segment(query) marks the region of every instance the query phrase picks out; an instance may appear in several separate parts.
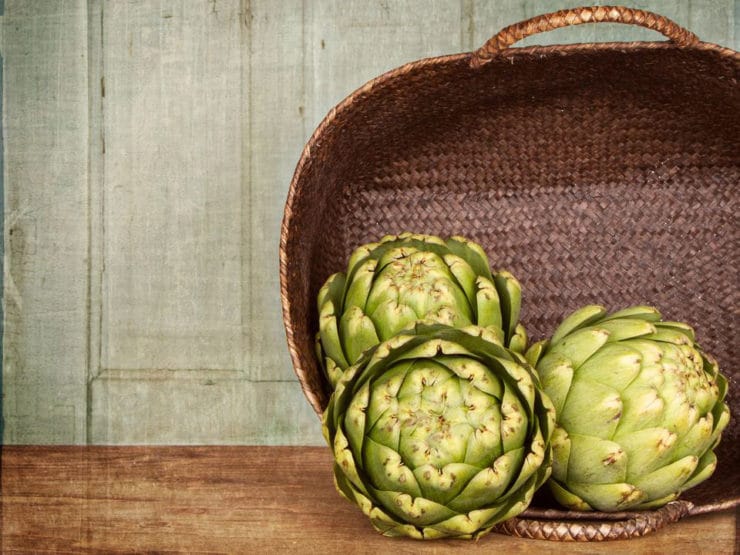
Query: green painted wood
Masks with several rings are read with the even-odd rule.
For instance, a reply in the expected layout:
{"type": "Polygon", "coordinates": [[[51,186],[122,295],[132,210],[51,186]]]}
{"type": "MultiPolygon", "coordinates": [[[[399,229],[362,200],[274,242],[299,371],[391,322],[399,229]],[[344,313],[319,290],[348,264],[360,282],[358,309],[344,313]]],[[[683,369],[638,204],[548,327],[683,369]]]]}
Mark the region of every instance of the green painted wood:
{"type": "Polygon", "coordinates": [[[3,388],[4,443],[80,443],[86,440],[87,290],[88,104],[87,15],[84,1],[30,3],[21,0],[5,2],[0,43],[4,65],[3,120],[5,175],[5,228],[3,388]]]}
{"type": "MultiPolygon", "coordinates": [[[[155,0],[38,2],[12,0],[0,15],[5,149],[5,321],[3,387],[6,443],[193,443],[322,444],[320,427],[295,378],[287,352],[280,310],[277,257],[282,210],[293,170],[307,139],[330,108],[368,80],[403,63],[425,57],[474,50],[507,24],[575,4],[564,0],[314,0],[198,0],[162,3],[155,0]]],[[[703,39],[738,49],[737,6],[732,0],[637,0],[630,5],[658,12],[695,31],[703,39]]],[[[572,42],[660,39],[655,32],[615,24],[562,29],[523,40],[518,46],[572,42]]]]}

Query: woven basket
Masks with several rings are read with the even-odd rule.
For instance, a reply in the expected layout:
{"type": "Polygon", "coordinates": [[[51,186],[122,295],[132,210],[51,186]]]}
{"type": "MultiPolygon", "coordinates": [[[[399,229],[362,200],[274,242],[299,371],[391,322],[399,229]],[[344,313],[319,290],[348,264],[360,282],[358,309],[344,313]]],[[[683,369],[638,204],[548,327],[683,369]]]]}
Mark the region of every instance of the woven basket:
{"type": "Polygon", "coordinates": [[[699,40],[693,34],[661,16],[639,10],[606,6],[560,11],[505,28],[477,51],[411,62],[370,81],[333,109],[312,135],[297,166],[286,204],[280,243],[281,294],[288,344],[297,376],[310,403],[319,415],[327,403],[329,389],[313,353],[317,326],[316,294],[326,277],[345,268],[349,253],[359,244],[404,231],[469,237],[484,246],[494,267],[510,269],[521,281],[525,295],[522,320],[534,340],[547,336],[566,313],[582,305],[597,302],[614,309],[641,302],[657,306],[667,318],[691,322],[703,347],[715,355],[730,381],[729,403],[734,416],[717,451],[720,465],[712,478],[660,510],[613,514],[563,512],[541,493],[527,512],[497,527],[500,532],[535,538],[559,540],[609,540],[643,535],[687,515],[725,509],[740,504],[738,341],[738,183],[740,175],[740,54],[699,40]],[[589,22],[629,23],[657,30],[670,41],[510,48],[517,40],[537,32],[589,22]]]}

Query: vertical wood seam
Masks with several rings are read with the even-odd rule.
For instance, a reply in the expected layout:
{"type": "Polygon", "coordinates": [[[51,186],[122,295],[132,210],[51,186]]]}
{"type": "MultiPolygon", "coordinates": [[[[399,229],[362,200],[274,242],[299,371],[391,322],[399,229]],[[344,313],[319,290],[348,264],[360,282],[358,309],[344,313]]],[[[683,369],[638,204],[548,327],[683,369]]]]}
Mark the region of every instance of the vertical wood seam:
{"type": "MultiPolygon", "coordinates": [[[[5,280],[4,274],[6,265],[5,256],[7,249],[5,243],[6,239],[5,228],[5,180],[4,173],[5,161],[4,156],[5,142],[4,138],[5,132],[4,119],[4,92],[3,88],[4,68],[4,47],[2,38],[4,35],[3,31],[4,21],[4,1],[0,0],[0,212],[3,217],[3,224],[0,228],[0,289],[4,296],[5,280]]],[[[4,386],[5,324],[5,310],[4,303],[0,303],[0,399],[4,399],[4,386]]],[[[0,444],[4,443],[5,435],[5,411],[0,400],[0,444]]]]}
{"type": "Polygon", "coordinates": [[[241,322],[242,354],[241,359],[244,367],[239,370],[247,381],[251,381],[253,360],[252,352],[254,341],[251,325],[254,320],[254,304],[252,300],[253,289],[252,280],[252,271],[254,262],[252,245],[253,231],[252,197],[253,181],[252,117],[253,111],[252,84],[252,57],[253,45],[252,22],[253,14],[250,0],[242,0],[242,11],[245,25],[240,25],[240,33],[242,37],[240,50],[242,67],[246,69],[241,71],[240,88],[240,114],[242,118],[241,156],[240,187],[242,198],[240,216],[240,226],[243,243],[239,251],[242,281],[240,289],[241,293],[241,307],[240,312],[241,322]],[[245,97],[245,84],[246,86],[246,121],[244,121],[245,97]],[[244,44],[246,44],[247,60],[244,60],[244,44]],[[248,315],[248,322],[244,321],[245,311],[248,315]],[[244,165],[245,159],[247,166],[245,171],[244,165]],[[245,301],[247,305],[246,312],[244,306],[245,301]],[[246,260],[249,266],[244,266],[246,260]],[[242,36],[246,31],[247,37],[242,36]],[[245,247],[248,251],[245,256],[245,247]]]}
{"type": "Polygon", "coordinates": [[[473,0],[461,0],[460,5],[461,16],[460,21],[460,45],[461,51],[472,51],[475,47],[474,43],[475,21],[475,8],[473,0]]]}
{"type": "Polygon", "coordinates": [[[100,373],[100,363],[102,355],[102,297],[104,266],[104,189],[102,182],[105,176],[104,65],[104,4],[98,0],[87,0],[88,66],[88,219],[87,271],[88,290],[86,306],[87,329],[85,433],[87,445],[93,443],[93,400],[92,383],[100,373]]]}
{"type": "Polygon", "coordinates": [[[302,138],[304,142],[308,139],[307,135],[308,131],[307,126],[307,107],[308,101],[307,94],[307,73],[306,66],[308,41],[306,30],[306,0],[302,0],[301,5],[301,42],[302,46],[301,57],[301,104],[303,108],[301,115],[301,122],[302,138]]]}

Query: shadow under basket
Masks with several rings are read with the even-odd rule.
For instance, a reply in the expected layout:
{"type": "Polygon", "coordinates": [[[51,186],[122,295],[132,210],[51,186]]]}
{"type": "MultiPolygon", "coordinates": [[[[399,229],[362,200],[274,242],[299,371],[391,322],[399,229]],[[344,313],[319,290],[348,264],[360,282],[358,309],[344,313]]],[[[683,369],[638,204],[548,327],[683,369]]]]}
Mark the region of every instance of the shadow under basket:
{"type": "Polygon", "coordinates": [[[533,341],[549,335],[564,316],[580,306],[597,302],[613,310],[637,303],[659,307],[665,318],[692,323],[703,348],[715,356],[730,383],[727,401],[734,415],[716,451],[720,463],[713,477],[661,509],[626,513],[575,513],[559,509],[540,491],[527,512],[496,527],[497,531],[527,537],[557,540],[606,540],[640,536],[687,515],[726,509],[740,504],[738,325],[740,129],[739,53],[700,40],[671,21],[651,13],[624,8],[594,7],[547,14],[506,28],[477,51],[416,61],[384,74],[358,89],[329,113],[306,145],[290,186],[281,233],[280,256],[281,299],[290,355],[305,395],[319,416],[325,407],[331,390],[315,358],[314,339],[318,326],[316,295],[329,274],[345,269],[349,253],[358,245],[404,231],[470,238],[484,246],[494,269],[509,269],[520,279],[524,293],[522,320],[533,341]],[[508,48],[523,36],[558,27],[600,21],[637,24],[663,33],[669,41],[508,48]]]}

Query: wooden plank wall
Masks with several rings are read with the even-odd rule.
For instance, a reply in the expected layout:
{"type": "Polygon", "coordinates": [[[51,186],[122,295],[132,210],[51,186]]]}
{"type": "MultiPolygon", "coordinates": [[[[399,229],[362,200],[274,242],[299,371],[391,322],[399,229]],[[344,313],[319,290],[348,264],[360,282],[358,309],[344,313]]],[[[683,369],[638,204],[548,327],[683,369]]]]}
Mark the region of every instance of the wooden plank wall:
{"type": "MultiPolygon", "coordinates": [[[[289,182],[303,144],[329,109],[362,83],[391,68],[422,57],[472,50],[504,26],[546,11],[574,5],[574,1],[494,0],[115,0],[5,0],[2,20],[4,171],[5,195],[5,326],[3,372],[4,443],[200,443],[321,444],[319,424],[296,382],[286,350],[279,303],[277,257],[280,219],[289,182]]],[[[734,0],[655,0],[630,2],[634,6],[659,12],[692,29],[703,39],[738,49],[734,0]]],[[[569,28],[526,40],[522,44],[656,38],[651,31],[615,25],[569,28]]]]}

